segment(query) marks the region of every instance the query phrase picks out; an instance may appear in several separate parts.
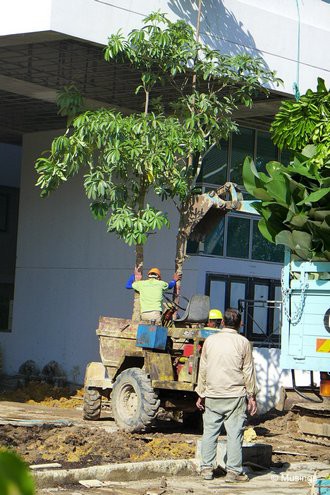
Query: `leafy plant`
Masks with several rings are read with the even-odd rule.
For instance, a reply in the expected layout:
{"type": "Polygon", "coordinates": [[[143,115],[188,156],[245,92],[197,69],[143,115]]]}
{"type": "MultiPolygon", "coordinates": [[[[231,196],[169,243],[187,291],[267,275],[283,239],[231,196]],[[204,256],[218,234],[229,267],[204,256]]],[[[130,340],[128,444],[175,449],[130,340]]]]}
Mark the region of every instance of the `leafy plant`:
{"type": "Polygon", "coordinates": [[[330,260],[330,93],[326,88],[323,80],[319,78],[316,93],[309,89],[299,102],[284,102],[272,125],[272,134],[274,141],[280,148],[286,147],[294,151],[294,158],[287,167],[278,162],[269,162],[266,166],[267,174],[257,171],[251,158],[246,158],[243,167],[243,179],[246,190],[258,200],[254,206],[261,216],[258,226],[263,236],[271,242],[287,246],[293,254],[304,260],[317,259],[330,260]]]}
{"type": "Polygon", "coordinates": [[[317,90],[315,92],[310,89],[297,102],[292,100],[283,102],[271,126],[271,133],[273,141],[280,149],[284,148],[293,151],[300,151],[306,146],[310,144],[316,145],[316,149],[311,160],[319,167],[330,166],[329,154],[330,142],[330,93],[326,87],[323,79],[318,78],[317,90]]]}
{"type": "Polygon", "coordinates": [[[57,104],[59,108],[59,115],[67,117],[67,125],[69,126],[76,115],[83,111],[84,107],[84,100],[79,90],[73,83],[69,85],[65,86],[62,90],[58,92],[57,99],[57,104]]]}
{"type": "Polygon", "coordinates": [[[325,259],[330,260],[330,178],[328,169],[319,170],[313,160],[316,153],[316,146],[308,145],[300,153],[296,153],[293,161],[287,167],[278,162],[269,162],[266,166],[267,174],[257,171],[252,159],[248,157],[244,160],[243,171],[243,179],[246,190],[260,201],[254,203],[254,207],[262,217],[258,225],[260,231],[265,238],[271,242],[287,246],[295,255],[304,260],[317,259],[325,259]]]}
{"type": "Polygon", "coordinates": [[[0,491],[1,495],[33,495],[35,492],[33,479],[24,461],[13,452],[6,450],[2,450],[0,453],[0,491]]]}

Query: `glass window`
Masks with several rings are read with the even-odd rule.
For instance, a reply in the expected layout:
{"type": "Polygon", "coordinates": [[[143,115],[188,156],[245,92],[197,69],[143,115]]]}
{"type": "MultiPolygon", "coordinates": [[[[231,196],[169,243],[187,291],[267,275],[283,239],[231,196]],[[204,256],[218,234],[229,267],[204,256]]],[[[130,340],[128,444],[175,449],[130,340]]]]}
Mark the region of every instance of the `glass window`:
{"type": "MultiPolygon", "coordinates": [[[[281,312],[280,314],[281,309],[280,305],[276,303],[275,307],[273,321],[273,333],[277,336],[280,332],[280,326],[281,320],[280,321],[281,312]]],[[[280,286],[276,286],[275,289],[274,298],[275,296],[275,301],[279,301],[278,302],[282,301],[282,297],[281,288],[280,286]]]]}
{"type": "Polygon", "coordinates": [[[250,220],[243,218],[231,216],[232,217],[228,217],[227,245],[227,253],[226,253],[228,257],[245,258],[249,258],[249,242],[250,224],[250,220]]]}
{"type": "Polygon", "coordinates": [[[187,254],[195,254],[198,252],[199,248],[199,242],[188,239],[187,244],[186,250],[187,254]]]}
{"type": "Polygon", "coordinates": [[[227,180],[228,142],[222,141],[220,146],[215,146],[211,147],[209,151],[207,151],[203,160],[201,173],[199,178],[197,182],[208,183],[218,185],[223,185],[227,180]]]}
{"type": "Polygon", "coordinates": [[[256,334],[263,334],[267,335],[268,333],[267,325],[268,309],[266,302],[268,299],[268,286],[256,284],[254,287],[254,295],[253,299],[256,301],[262,301],[254,304],[254,308],[253,319],[253,328],[252,332],[256,334]],[[265,301],[265,306],[262,302],[265,301]]]}
{"type": "Polygon", "coordinates": [[[212,232],[212,233],[207,236],[204,242],[204,254],[208,254],[223,256],[224,238],[224,227],[225,223],[223,218],[218,225],[212,232]]]}
{"type": "Polygon", "coordinates": [[[225,281],[217,280],[212,280],[210,286],[210,306],[211,308],[220,309],[224,314],[225,306],[226,283],[225,281]]]}
{"type": "Polygon", "coordinates": [[[240,128],[239,134],[233,134],[232,141],[232,156],[231,160],[230,181],[234,182],[238,184],[243,184],[242,177],[242,168],[244,160],[247,155],[254,157],[254,147],[255,131],[252,129],[244,128],[240,128]]]}
{"type": "Polygon", "coordinates": [[[0,283],[0,331],[10,331],[11,327],[12,311],[12,305],[14,289],[14,285],[12,284],[0,283]]]}
{"type": "Polygon", "coordinates": [[[277,245],[273,244],[265,239],[260,232],[258,226],[258,221],[254,221],[253,224],[252,252],[252,259],[257,260],[263,261],[278,262],[283,262],[284,256],[284,247],[281,245],[277,245]]]}
{"type": "Polygon", "coordinates": [[[257,170],[264,172],[266,171],[265,165],[270,161],[277,160],[278,158],[277,153],[277,149],[271,141],[269,133],[264,131],[257,131],[257,149],[255,163],[257,170]]]}

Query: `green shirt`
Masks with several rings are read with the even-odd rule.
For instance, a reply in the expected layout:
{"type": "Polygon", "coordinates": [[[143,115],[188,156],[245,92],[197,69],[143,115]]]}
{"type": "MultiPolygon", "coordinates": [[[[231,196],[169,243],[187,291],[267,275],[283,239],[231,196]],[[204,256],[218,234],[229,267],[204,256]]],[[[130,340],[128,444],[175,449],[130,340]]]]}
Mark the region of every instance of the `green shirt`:
{"type": "Polygon", "coordinates": [[[131,285],[133,289],[140,293],[140,302],[141,312],[156,311],[162,312],[162,308],[163,292],[168,288],[168,284],[163,281],[151,278],[146,280],[136,281],[131,285]]]}

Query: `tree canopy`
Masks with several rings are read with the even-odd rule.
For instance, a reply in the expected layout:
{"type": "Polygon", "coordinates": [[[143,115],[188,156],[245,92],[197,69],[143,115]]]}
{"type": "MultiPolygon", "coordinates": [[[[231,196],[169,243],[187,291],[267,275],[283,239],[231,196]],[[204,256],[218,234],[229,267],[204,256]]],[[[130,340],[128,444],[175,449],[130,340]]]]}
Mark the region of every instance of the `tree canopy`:
{"type": "Polygon", "coordinates": [[[134,91],[144,93],[144,105],[140,112],[125,116],[110,109],[84,112],[73,119],[74,108],[80,108],[81,101],[74,90],[72,103],[67,90],[59,100],[62,110],[69,115],[69,126],[65,134],[53,140],[50,152],[36,161],[38,177],[37,185],[41,188],[41,195],[46,196],[74,175],[84,169],[83,182],[84,190],[91,202],[90,207],[95,218],[106,220],[108,229],[129,245],[136,245],[136,264],[140,266],[143,260],[142,246],[153,231],[169,225],[166,214],[151,204],[153,193],[163,199],[171,198],[175,200],[181,220],[178,234],[177,267],[182,267],[187,237],[183,220],[185,212],[193,195],[198,194],[196,179],[199,173],[203,154],[209,147],[238,129],[232,117],[233,112],[241,105],[251,107],[258,92],[269,94],[266,85],[279,82],[274,73],[266,67],[261,59],[243,55],[229,56],[209,48],[199,41],[193,28],[184,21],[171,22],[164,14],[157,12],[145,17],[143,28],[134,30],[126,37],[120,32],[111,35],[105,51],[105,59],[110,62],[122,63],[127,62],[140,73],[140,83],[134,91]]]}

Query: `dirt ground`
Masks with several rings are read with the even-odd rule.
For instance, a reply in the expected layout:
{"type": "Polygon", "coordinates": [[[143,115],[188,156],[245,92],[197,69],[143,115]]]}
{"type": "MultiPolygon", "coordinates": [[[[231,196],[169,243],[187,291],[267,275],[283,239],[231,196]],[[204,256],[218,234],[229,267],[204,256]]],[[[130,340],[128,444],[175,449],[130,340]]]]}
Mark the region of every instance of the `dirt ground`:
{"type": "MultiPolygon", "coordinates": [[[[86,426],[55,426],[51,425],[31,426],[22,426],[2,425],[0,431],[0,448],[12,448],[30,464],[39,464],[58,461],[64,467],[79,467],[91,465],[118,462],[127,462],[160,459],[191,458],[195,456],[196,441],[201,436],[190,430],[184,428],[182,424],[172,421],[160,421],[151,432],[139,434],[128,434],[120,431],[112,432],[101,430],[90,422],[86,426]]],[[[249,421],[258,436],[253,441],[273,445],[273,463],[279,463],[314,460],[330,462],[330,452],[328,447],[296,440],[291,437],[287,427],[291,424],[293,413],[280,413],[273,411],[262,417],[249,421]]],[[[58,408],[82,408],[82,390],[72,394],[72,390],[62,389],[44,384],[31,384],[18,390],[0,392],[0,400],[9,400],[58,408]]]]}

